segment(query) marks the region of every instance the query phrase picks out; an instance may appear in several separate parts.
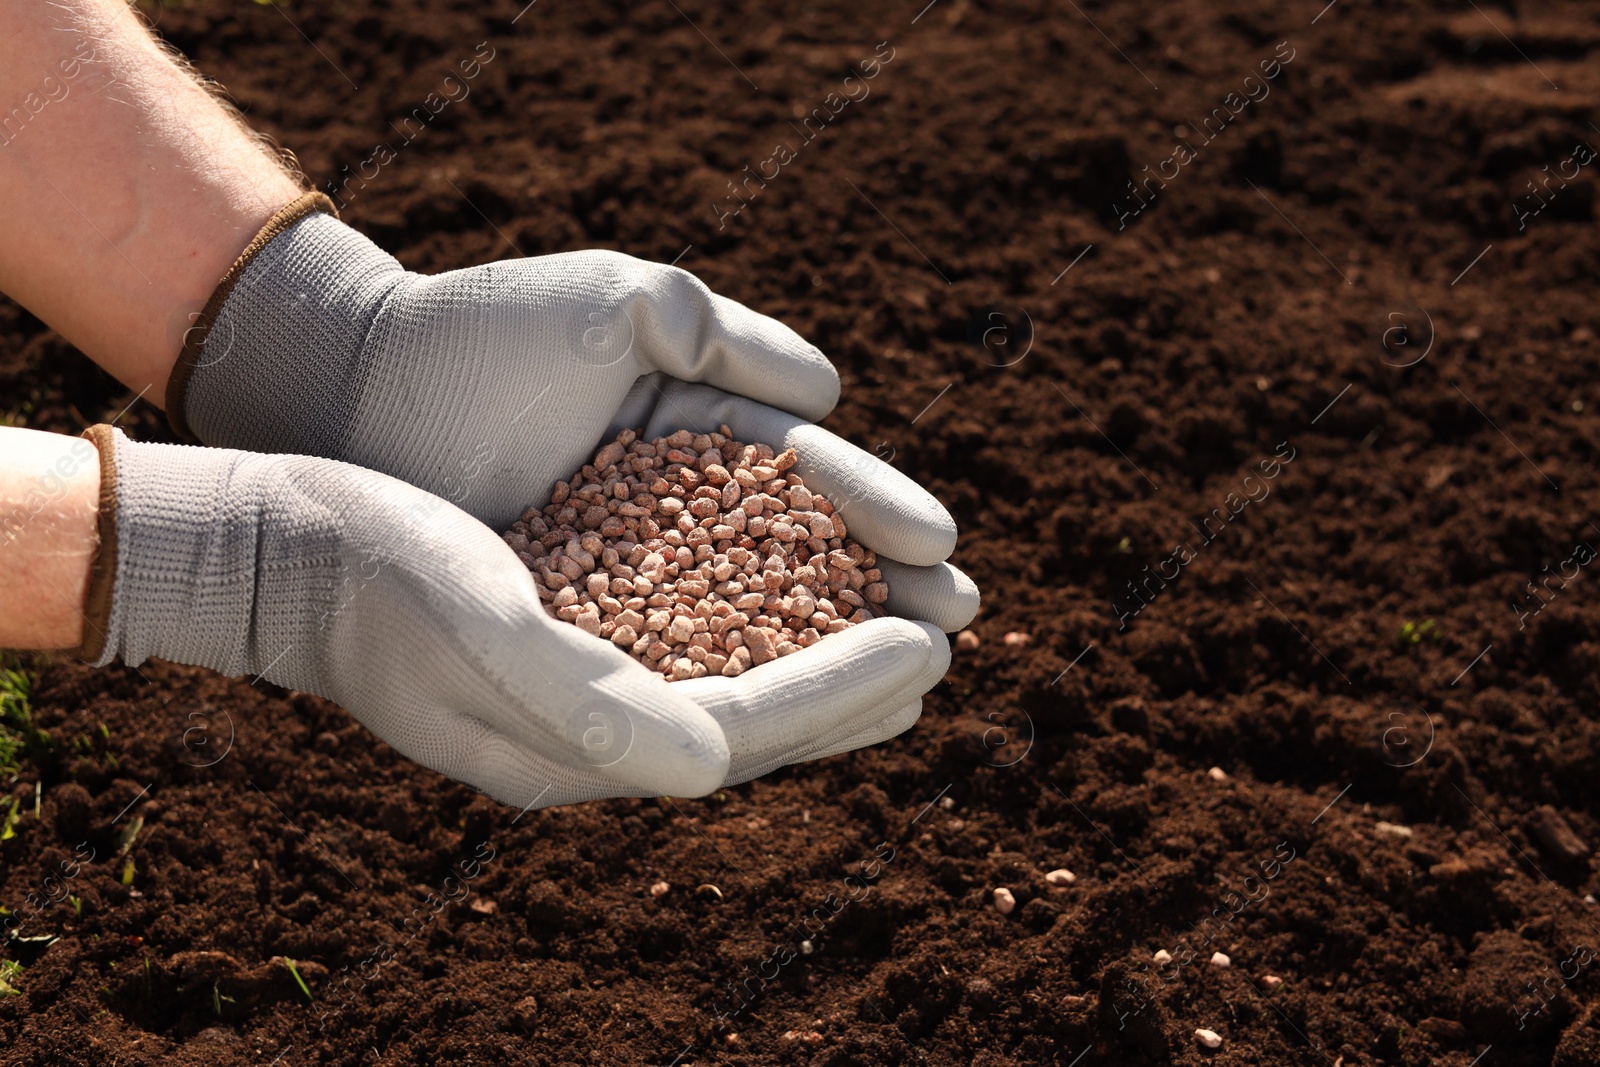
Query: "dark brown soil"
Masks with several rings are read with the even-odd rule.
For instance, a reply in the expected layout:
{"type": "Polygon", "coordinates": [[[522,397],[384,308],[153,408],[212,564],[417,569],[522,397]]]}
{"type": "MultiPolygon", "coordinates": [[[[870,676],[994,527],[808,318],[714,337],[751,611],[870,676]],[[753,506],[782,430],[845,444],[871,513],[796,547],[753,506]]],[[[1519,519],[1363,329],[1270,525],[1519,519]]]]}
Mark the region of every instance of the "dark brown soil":
{"type": "MultiPolygon", "coordinates": [[[[163,32],[346,202],[345,217],[422,270],[599,245],[678,264],[815,339],[840,365],[846,398],[828,424],[930,486],[963,523],[957,560],[984,588],[980,652],[960,655],[915,729],[892,744],[779,773],[705,800],[611,801],[521,816],[402,760],[328,702],[164,664],[96,672],[54,659],[38,665],[37,717],[56,742],[9,786],[22,815],[0,850],[0,902],[20,915],[30,892],[74,896],[28,917],[5,953],[26,966],[0,1004],[0,1059],[27,1064],[877,1064],[1118,1063],[1568,1065],[1600,1063],[1594,843],[1600,836],[1600,582],[1591,559],[1600,443],[1593,152],[1600,144],[1600,19],[1590,4],[1310,4],[1002,3],[615,6],[545,3],[256,4],[214,0],[152,9],[163,32]],[[464,99],[399,130],[482,41],[493,50],[464,99]],[[365,185],[349,180],[383,141],[396,153],[365,185]],[[1002,884],[1020,903],[1008,917],[989,904],[1002,884]],[[144,822],[124,860],[117,839],[135,817],[144,822]],[[1042,874],[1063,865],[1079,880],[1053,889],[1042,874]],[[1216,1053],[1195,1044],[1197,1026],[1224,1036],[1216,1053]]],[[[0,306],[0,372],[7,404],[28,425],[67,432],[115,414],[131,397],[16,307],[0,306]]],[[[137,404],[122,422],[147,440],[162,437],[158,414],[137,404]]]]}

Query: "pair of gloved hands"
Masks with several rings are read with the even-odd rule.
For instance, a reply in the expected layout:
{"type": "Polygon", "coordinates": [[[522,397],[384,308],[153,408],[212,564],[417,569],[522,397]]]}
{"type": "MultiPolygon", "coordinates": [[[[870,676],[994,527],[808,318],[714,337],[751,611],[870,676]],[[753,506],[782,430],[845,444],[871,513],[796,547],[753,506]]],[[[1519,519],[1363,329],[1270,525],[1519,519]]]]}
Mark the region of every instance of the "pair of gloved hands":
{"type": "Polygon", "coordinates": [[[701,795],[779,767],[873,744],[907,730],[950,662],[946,633],[969,623],[979,602],[973,582],[945,561],[957,538],[952,518],[930,495],[891,467],[811,423],[833,409],[840,383],[822,353],[779,322],[712,293],[688,272],[605,251],[580,252],[484,265],[431,277],[411,273],[308,196],[279,212],[228,274],[190,336],[166,397],[173,426],[216,448],[138,444],[106,426],[90,430],[102,459],[101,532],[82,655],[98,664],[156,656],[267,680],[334,699],[404,755],[515,806],[534,807],[623,795],[701,795]],[[529,572],[498,534],[624,426],[644,427],[647,437],[725,424],[742,440],[796,448],[799,474],[838,505],[855,537],[876,552],[892,593],[884,616],[741,675],[668,683],[612,645],[546,615],[529,572]]]}

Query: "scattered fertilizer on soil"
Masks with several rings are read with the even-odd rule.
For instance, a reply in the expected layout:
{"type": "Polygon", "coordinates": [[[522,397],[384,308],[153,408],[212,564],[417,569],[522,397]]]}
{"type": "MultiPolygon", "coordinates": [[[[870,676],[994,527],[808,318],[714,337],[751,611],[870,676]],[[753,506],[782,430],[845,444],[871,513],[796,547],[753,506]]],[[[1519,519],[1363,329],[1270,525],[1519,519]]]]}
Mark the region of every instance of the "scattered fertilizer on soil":
{"type": "Polygon", "coordinates": [[[795,451],[735,441],[725,424],[718,433],[696,434],[686,430],[648,441],[626,428],[571,479],[556,483],[547,507],[529,509],[503,537],[535,575],[540,595],[551,615],[621,647],[645,665],[674,681],[716,674],[728,677],[810,646],[826,636],[881,615],[889,592],[873,553],[849,538],[844,519],[794,471],[795,451]]]}

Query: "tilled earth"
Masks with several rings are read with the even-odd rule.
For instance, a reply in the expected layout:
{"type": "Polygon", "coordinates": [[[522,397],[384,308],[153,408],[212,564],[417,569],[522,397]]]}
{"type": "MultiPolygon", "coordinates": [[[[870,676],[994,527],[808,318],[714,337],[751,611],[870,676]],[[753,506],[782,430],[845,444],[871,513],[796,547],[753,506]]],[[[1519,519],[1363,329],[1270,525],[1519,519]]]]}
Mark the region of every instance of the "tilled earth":
{"type": "MultiPolygon", "coordinates": [[[[1599,419],[1594,160],[1600,144],[1600,12],[1584,4],[1233,3],[637,4],[198,2],[145,7],[165,35],[342,202],[345,218],[422,271],[594,246],[672,262],[805,333],[838,362],[845,400],[826,424],[929,486],[963,525],[956,560],[984,589],[979,650],[960,653],[912,732],[873,749],[787,770],[707,799],[620,800],[518,815],[403,760],[327,701],[162,663],[95,672],[57,657],[36,660],[35,719],[53,738],[8,785],[16,818],[0,848],[0,902],[23,922],[3,953],[24,966],[0,1001],[0,1059],[25,1064],[1079,1064],[1576,1065],[1600,1062],[1594,844],[1600,837],[1600,581],[1593,572],[1599,419]]],[[[0,379],[10,420],[66,433],[117,414],[133,398],[18,308],[0,304],[0,379]]],[[[164,438],[159,413],[140,402],[119,423],[146,440],[164,438]]]]}

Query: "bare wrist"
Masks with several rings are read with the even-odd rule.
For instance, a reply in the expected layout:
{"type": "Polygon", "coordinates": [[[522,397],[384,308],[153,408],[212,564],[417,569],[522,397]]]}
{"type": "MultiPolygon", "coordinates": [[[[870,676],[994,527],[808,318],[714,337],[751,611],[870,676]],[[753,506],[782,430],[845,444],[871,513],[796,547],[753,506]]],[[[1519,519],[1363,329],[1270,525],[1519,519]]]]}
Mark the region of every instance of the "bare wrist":
{"type": "Polygon", "coordinates": [[[85,599],[100,539],[97,529],[101,480],[99,452],[89,440],[15,428],[0,428],[0,647],[23,649],[70,649],[82,644],[85,632],[85,599]]]}

